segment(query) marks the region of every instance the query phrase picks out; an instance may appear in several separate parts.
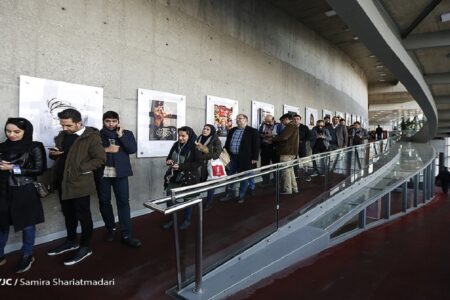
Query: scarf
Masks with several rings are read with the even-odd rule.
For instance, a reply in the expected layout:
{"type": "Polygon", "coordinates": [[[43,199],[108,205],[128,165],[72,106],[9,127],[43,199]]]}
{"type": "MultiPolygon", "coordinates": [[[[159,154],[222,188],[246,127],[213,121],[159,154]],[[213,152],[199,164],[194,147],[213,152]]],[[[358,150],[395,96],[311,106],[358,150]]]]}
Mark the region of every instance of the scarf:
{"type": "Polygon", "coordinates": [[[197,142],[201,143],[203,145],[208,145],[212,138],[216,133],[216,129],[213,125],[209,124],[204,125],[207,126],[210,128],[210,134],[207,136],[206,136],[202,134],[197,140],[197,142]]]}
{"type": "Polygon", "coordinates": [[[25,126],[23,138],[18,141],[12,141],[8,139],[4,142],[0,144],[0,154],[22,154],[27,152],[31,149],[33,141],[33,126],[27,119],[23,118],[9,118],[6,123],[4,131],[6,136],[6,126],[9,124],[13,124],[20,128],[25,126]]]}
{"type": "Polygon", "coordinates": [[[187,155],[195,146],[195,141],[197,140],[197,136],[191,127],[185,126],[184,126],[180,128],[181,130],[187,132],[187,133],[189,137],[187,142],[183,144],[179,143],[179,141],[178,140],[175,144],[175,151],[180,155],[187,156],[187,155]]]}

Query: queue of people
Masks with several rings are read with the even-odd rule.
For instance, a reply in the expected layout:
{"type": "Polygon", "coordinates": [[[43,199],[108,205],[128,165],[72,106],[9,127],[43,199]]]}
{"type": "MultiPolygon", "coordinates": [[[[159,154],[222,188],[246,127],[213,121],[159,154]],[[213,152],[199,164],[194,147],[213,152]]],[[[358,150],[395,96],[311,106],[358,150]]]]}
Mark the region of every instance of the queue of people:
{"type": "MultiPolygon", "coordinates": [[[[74,109],[66,109],[57,114],[62,130],[55,138],[55,146],[49,149],[49,158],[54,160],[54,185],[57,190],[67,234],[63,243],[47,252],[50,257],[71,251],[73,255],[63,263],[68,266],[79,263],[92,254],[91,242],[93,231],[93,223],[90,206],[91,195],[97,194],[99,201],[99,209],[106,228],[105,242],[115,241],[118,230],[116,226],[111,200],[112,190],[115,195],[121,239],[124,244],[133,248],[141,247],[141,242],[133,235],[129,199],[129,177],[133,175],[129,156],[137,152],[136,140],[132,131],[122,128],[118,112],[106,111],[103,116],[103,127],[101,130],[83,125],[80,112],[74,109]],[[77,227],[80,223],[81,235],[78,242],[77,227]]],[[[367,137],[367,131],[357,122],[350,128],[345,127],[345,120],[335,117],[326,125],[323,120],[318,120],[315,127],[311,130],[301,123],[301,115],[282,114],[279,124],[272,115],[267,115],[258,130],[248,125],[248,118],[244,113],[236,116],[237,126],[229,130],[223,148],[217,133],[217,128],[211,124],[204,124],[201,135],[197,136],[191,127],[185,126],[178,129],[178,139],[171,148],[166,158],[167,171],[164,176],[164,187],[167,194],[174,188],[206,181],[208,176],[207,166],[210,160],[218,159],[225,148],[231,158],[226,170],[228,175],[255,169],[261,154],[261,166],[288,161],[308,155],[308,143],[313,154],[362,143],[367,137]]],[[[6,263],[4,250],[11,225],[16,231],[22,231],[22,243],[21,256],[15,271],[19,273],[29,270],[34,261],[33,250],[36,233],[35,225],[44,222],[44,212],[35,184],[38,176],[43,174],[47,166],[45,150],[41,142],[33,141],[33,125],[25,118],[9,118],[5,125],[6,141],[0,144],[0,267],[6,263]]],[[[255,189],[254,179],[248,179],[241,182],[239,187],[228,186],[221,201],[236,199],[239,204],[245,202],[248,195],[252,195],[255,189]]],[[[281,175],[282,194],[294,194],[299,192],[294,168],[286,168],[281,175]]],[[[186,208],[179,229],[189,228],[193,208],[186,208]]],[[[212,207],[215,190],[209,190],[204,205],[205,211],[212,207]]],[[[315,175],[324,174],[323,166],[318,166],[314,160],[315,175]]],[[[161,226],[165,229],[173,228],[173,220],[169,219],[161,226]]],[[[270,183],[270,175],[263,176],[263,184],[270,183]]]]}

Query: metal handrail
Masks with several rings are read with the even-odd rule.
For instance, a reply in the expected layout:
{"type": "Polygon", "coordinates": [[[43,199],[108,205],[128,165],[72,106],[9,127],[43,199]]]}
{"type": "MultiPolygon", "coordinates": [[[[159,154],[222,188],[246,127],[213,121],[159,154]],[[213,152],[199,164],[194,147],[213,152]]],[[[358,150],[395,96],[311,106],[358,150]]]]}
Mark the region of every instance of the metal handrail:
{"type": "MultiPolygon", "coordinates": [[[[257,177],[296,166],[305,165],[309,164],[315,161],[336,155],[340,155],[358,150],[365,150],[369,144],[375,145],[387,142],[386,146],[400,137],[398,134],[385,139],[365,144],[357,145],[335,150],[329,152],[316,154],[306,157],[284,162],[269,165],[245,171],[214,180],[198,183],[194,185],[179,187],[171,189],[171,196],[166,197],[154,200],[149,200],[144,202],[144,206],[162,213],[167,214],[164,209],[160,207],[156,208],[155,204],[166,203],[177,199],[204,192],[209,190],[223,187],[232,184],[257,177]]],[[[181,210],[190,205],[184,206],[176,205],[171,207],[172,214],[175,211],[181,210]],[[174,210],[173,208],[178,208],[174,210]]],[[[387,151],[387,147],[381,151],[383,152],[376,154],[378,156],[387,151]]],[[[195,200],[195,199],[185,202],[188,203],[195,200]]]]}

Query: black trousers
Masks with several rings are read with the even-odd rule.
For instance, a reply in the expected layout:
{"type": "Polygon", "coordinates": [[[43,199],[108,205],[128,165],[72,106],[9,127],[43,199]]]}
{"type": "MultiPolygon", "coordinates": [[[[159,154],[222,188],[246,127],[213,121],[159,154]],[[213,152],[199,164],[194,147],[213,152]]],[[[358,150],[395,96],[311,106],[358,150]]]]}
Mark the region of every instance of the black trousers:
{"type": "Polygon", "coordinates": [[[80,247],[89,247],[93,232],[93,224],[92,217],[90,209],[90,196],[86,196],[72,199],[61,200],[61,192],[60,194],[60,199],[62,211],[65,218],[65,222],[67,233],[67,240],[77,242],[77,234],[76,230],[78,225],[79,220],[81,227],[81,234],[80,247]]]}
{"type": "MultiPolygon", "coordinates": [[[[278,161],[276,153],[276,151],[273,145],[271,144],[262,143],[260,148],[261,152],[261,166],[264,166],[269,165],[273,163],[277,163],[278,161]]],[[[265,174],[267,175],[263,175],[263,182],[265,183],[269,183],[270,179],[270,174],[265,174]]]]}

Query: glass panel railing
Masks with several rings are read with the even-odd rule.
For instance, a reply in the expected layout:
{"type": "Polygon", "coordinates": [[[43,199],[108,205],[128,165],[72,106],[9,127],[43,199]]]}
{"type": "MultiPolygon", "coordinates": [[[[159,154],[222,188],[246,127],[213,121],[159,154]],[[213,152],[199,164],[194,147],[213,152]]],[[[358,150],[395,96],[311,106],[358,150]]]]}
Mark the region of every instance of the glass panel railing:
{"type": "MultiPolygon", "coordinates": [[[[357,182],[372,174],[398,153],[397,135],[388,139],[311,156],[304,158],[256,169],[225,177],[221,179],[173,189],[170,197],[146,202],[146,206],[167,215],[175,214],[178,225],[182,224],[186,213],[192,210],[190,226],[185,229],[173,228],[175,239],[177,259],[178,288],[180,289],[199,277],[270,235],[293,219],[301,215],[357,182]],[[286,186],[287,179],[297,182],[297,190],[291,186],[290,192],[286,186]],[[214,191],[211,208],[207,204],[208,192],[214,191]],[[244,194],[244,186],[249,190],[244,194]],[[226,194],[232,196],[225,199],[226,194]]],[[[354,208],[372,195],[369,191],[355,201],[346,203],[338,210],[330,212],[321,226],[325,227],[331,222],[354,208]]]]}

